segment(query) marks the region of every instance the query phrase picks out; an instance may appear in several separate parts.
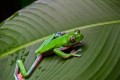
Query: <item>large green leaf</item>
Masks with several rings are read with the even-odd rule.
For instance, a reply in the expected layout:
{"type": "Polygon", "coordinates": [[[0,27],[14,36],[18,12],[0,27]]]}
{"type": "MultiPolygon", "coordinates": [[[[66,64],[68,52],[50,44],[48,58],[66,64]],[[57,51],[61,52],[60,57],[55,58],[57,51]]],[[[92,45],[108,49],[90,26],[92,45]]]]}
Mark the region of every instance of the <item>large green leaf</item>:
{"type": "Polygon", "coordinates": [[[45,58],[44,59],[29,79],[30,80],[119,80],[120,78],[120,73],[119,69],[120,65],[120,30],[120,5],[120,1],[116,0],[110,1],[112,0],[48,0],[40,1],[40,0],[35,2],[27,7],[17,12],[11,17],[2,23],[1,22],[0,33],[0,58],[1,56],[0,63],[0,80],[14,80],[14,75],[13,77],[15,66],[15,61],[18,59],[22,59],[27,70],[28,70],[34,61],[35,60],[35,56],[34,52],[43,41],[45,39],[51,34],[55,32],[62,31],[70,32],[77,28],[82,30],[80,31],[84,34],[85,38],[83,40],[83,51],[81,52],[82,56],[81,58],[74,57],[69,59],[65,60],[56,55],[49,56],[45,58]],[[7,55],[10,54],[12,55],[7,55]]]}

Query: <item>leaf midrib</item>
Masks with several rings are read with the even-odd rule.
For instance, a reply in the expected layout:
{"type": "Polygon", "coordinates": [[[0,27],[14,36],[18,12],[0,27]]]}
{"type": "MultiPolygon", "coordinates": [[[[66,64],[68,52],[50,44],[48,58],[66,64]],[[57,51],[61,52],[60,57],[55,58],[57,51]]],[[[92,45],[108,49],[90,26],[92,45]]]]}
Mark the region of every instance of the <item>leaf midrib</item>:
{"type": "MultiPolygon", "coordinates": [[[[0,58],[12,53],[17,51],[23,48],[30,46],[34,44],[42,41],[46,39],[49,35],[42,38],[38,39],[37,39],[33,41],[29,42],[25,44],[12,49],[6,52],[2,53],[1,52],[0,58]]],[[[91,24],[83,26],[81,26],[67,30],[64,31],[66,32],[70,32],[76,29],[83,29],[90,28],[94,27],[99,26],[107,25],[120,23],[120,20],[115,20],[111,21],[101,22],[99,23],[91,24]]]]}

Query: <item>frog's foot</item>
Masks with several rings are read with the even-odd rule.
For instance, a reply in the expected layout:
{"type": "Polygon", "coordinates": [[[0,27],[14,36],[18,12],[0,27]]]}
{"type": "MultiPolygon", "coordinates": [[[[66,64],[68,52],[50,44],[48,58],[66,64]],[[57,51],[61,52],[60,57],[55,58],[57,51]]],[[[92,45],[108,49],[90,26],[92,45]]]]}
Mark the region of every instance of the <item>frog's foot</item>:
{"type": "Polygon", "coordinates": [[[77,53],[82,51],[81,47],[80,49],[79,49],[75,51],[75,50],[74,48],[71,52],[71,54],[77,54],[77,53]]]}
{"type": "Polygon", "coordinates": [[[22,74],[20,73],[18,74],[17,75],[18,80],[25,80],[22,74]]]}
{"type": "Polygon", "coordinates": [[[80,57],[82,55],[80,54],[76,54],[81,51],[83,50],[81,48],[75,51],[74,48],[71,52],[71,55],[76,57],[80,57]]]}

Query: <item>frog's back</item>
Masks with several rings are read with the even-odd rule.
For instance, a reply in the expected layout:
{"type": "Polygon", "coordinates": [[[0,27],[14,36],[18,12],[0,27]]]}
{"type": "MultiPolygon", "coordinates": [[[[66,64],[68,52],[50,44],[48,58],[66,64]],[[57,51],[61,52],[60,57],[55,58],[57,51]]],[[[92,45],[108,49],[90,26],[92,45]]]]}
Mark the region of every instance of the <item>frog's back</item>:
{"type": "Polygon", "coordinates": [[[49,51],[51,51],[55,48],[58,48],[65,45],[66,44],[66,40],[65,37],[66,39],[66,34],[57,38],[53,39],[46,44],[42,47],[35,51],[37,52],[34,53],[38,54],[42,54],[45,53],[49,51]]]}

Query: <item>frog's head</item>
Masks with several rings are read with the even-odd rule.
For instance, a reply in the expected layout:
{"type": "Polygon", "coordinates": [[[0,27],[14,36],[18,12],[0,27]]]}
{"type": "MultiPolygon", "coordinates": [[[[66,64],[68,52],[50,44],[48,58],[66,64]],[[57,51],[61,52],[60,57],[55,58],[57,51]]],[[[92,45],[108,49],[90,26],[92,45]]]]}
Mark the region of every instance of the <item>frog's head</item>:
{"type": "Polygon", "coordinates": [[[79,43],[84,37],[82,33],[81,33],[79,29],[76,29],[72,34],[72,36],[70,36],[70,42],[74,44],[75,43],[79,43]]]}

